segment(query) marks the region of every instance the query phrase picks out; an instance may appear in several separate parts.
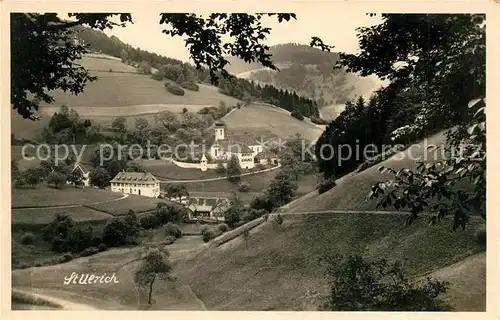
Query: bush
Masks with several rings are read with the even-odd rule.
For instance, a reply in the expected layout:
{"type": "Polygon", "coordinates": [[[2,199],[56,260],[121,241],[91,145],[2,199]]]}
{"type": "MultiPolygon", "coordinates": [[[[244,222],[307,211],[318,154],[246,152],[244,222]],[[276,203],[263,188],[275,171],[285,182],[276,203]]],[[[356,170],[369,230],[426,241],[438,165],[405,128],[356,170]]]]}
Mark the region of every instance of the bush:
{"type": "Polygon", "coordinates": [[[154,72],[151,76],[151,78],[155,80],[160,81],[164,79],[164,73],[161,71],[158,71],[154,72]]]}
{"type": "Polygon", "coordinates": [[[171,222],[169,222],[164,226],[165,232],[167,236],[172,236],[176,238],[178,238],[182,237],[182,232],[179,226],[171,222]]]}
{"type": "Polygon", "coordinates": [[[78,256],[80,257],[84,257],[96,254],[101,251],[96,247],[89,247],[80,252],[78,256]]]}
{"type": "Polygon", "coordinates": [[[152,229],[158,227],[160,224],[158,218],[153,214],[146,214],[140,218],[140,222],[141,226],[145,229],[152,229]]]}
{"type": "Polygon", "coordinates": [[[99,253],[100,252],[106,251],[108,250],[108,246],[104,243],[100,243],[98,246],[99,253]]]}
{"type": "Polygon", "coordinates": [[[188,90],[195,91],[199,91],[199,85],[192,81],[185,81],[182,83],[180,83],[180,86],[188,90]]]}
{"type": "Polygon", "coordinates": [[[220,232],[225,232],[229,231],[229,226],[227,225],[228,224],[222,223],[217,226],[218,230],[222,231],[220,232]]]}
{"type": "Polygon", "coordinates": [[[226,173],[226,169],[221,162],[219,162],[215,170],[216,173],[218,174],[222,174],[226,173]]]}
{"type": "Polygon", "coordinates": [[[487,241],[486,230],[482,229],[483,230],[478,230],[475,235],[475,238],[476,242],[482,246],[486,246],[487,241]]]}
{"type": "Polygon", "coordinates": [[[302,121],[303,119],[304,121],[304,117],[299,110],[295,110],[291,112],[291,116],[297,119],[302,121]]]}
{"type": "Polygon", "coordinates": [[[21,239],[21,244],[26,245],[30,245],[34,244],[35,239],[36,239],[34,234],[29,232],[24,234],[23,235],[21,239]]]}
{"type": "Polygon", "coordinates": [[[334,178],[333,177],[328,179],[323,179],[318,183],[317,188],[319,194],[321,194],[331,189],[336,186],[336,183],[334,178]]]}
{"type": "Polygon", "coordinates": [[[319,125],[326,125],[330,122],[328,121],[323,119],[315,116],[311,116],[310,118],[311,122],[312,122],[319,125]]]}
{"type": "Polygon", "coordinates": [[[177,238],[174,236],[167,236],[162,243],[164,245],[168,245],[173,244],[176,240],[177,238]]]}
{"type": "Polygon", "coordinates": [[[168,91],[175,95],[182,96],[184,95],[184,90],[179,86],[175,84],[166,82],[168,83],[165,83],[165,86],[168,91]]]}
{"type": "Polygon", "coordinates": [[[202,234],[202,238],[204,242],[208,242],[214,238],[215,238],[215,234],[212,230],[208,230],[208,231],[202,234]]]}
{"type": "Polygon", "coordinates": [[[110,247],[116,246],[120,246],[125,244],[127,239],[127,233],[128,229],[126,224],[121,220],[123,219],[115,218],[109,221],[108,221],[104,228],[103,233],[103,242],[110,247]]]}
{"type": "Polygon", "coordinates": [[[250,189],[250,184],[247,182],[241,182],[238,186],[238,191],[243,192],[248,192],[250,189]]]}
{"type": "Polygon", "coordinates": [[[346,259],[338,255],[328,255],[321,260],[326,263],[326,274],[329,288],[327,297],[320,309],[327,311],[449,311],[450,307],[438,297],[447,291],[448,286],[446,282],[435,281],[428,278],[425,283],[413,282],[406,278],[400,262],[389,263],[385,260],[369,261],[358,255],[351,256],[346,259]]]}
{"type": "Polygon", "coordinates": [[[74,258],[73,254],[69,253],[65,253],[60,259],[61,262],[67,262],[73,260],[74,258]]]}
{"type": "Polygon", "coordinates": [[[284,220],[283,221],[283,217],[279,214],[277,214],[273,220],[273,222],[276,226],[280,226],[282,225],[284,220]]]}

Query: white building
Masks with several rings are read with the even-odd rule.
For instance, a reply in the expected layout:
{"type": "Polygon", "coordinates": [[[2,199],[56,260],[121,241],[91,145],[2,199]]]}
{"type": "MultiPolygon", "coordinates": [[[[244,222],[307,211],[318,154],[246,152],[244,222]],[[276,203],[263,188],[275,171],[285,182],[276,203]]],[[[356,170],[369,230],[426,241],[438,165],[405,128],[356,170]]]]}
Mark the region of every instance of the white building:
{"type": "Polygon", "coordinates": [[[81,180],[84,186],[86,187],[90,186],[90,179],[89,177],[90,171],[86,166],[81,163],[76,163],[73,168],[72,172],[76,171],[74,170],[78,170],[81,172],[82,176],[82,180],[81,180]]]}
{"type": "Polygon", "coordinates": [[[150,173],[140,172],[119,172],[111,181],[111,191],[116,192],[120,192],[129,194],[133,194],[157,198],[160,194],[160,181],[150,173]]]}
{"type": "Polygon", "coordinates": [[[240,167],[244,169],[250,169],[254,168],[256,163],[255,156],[263,151],[262,144],[252,136],[248,134],[234,135],[226,136],[226,125],[222,122],[217,122],[215,125],[215,141],[210,150],[210,155],[213,160],[228,161],[233,154],[238,158],[240,167]]]}

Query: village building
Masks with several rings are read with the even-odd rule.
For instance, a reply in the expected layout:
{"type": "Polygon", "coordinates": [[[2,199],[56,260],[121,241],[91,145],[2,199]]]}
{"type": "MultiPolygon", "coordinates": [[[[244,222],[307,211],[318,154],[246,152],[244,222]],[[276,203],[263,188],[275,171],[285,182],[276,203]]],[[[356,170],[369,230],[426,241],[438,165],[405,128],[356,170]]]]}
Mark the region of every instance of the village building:
{"type": "Polygon", "coordinates": [[[142,172],[120,172],[110,181],[111,185],[111,191],[116,192],[120,192],[128,194],[132,194],[156,198],[160,195],[160,181],[150,173],[142,172]]]}
{"type": "Polygon", "coordinates": [[[85,165],[79,162],[76,162],[74,166],[72,172],[71,170],[72,173],[76,170],[80,171],[82,175],[82,180],[83,186],[88,187],[90,186],[90,176],[89,178],[90,173],[90,169],[85,165]]]}
{"type": "Polygon", "coordinates": [[[212,159],[226,162],[234,155],[237,157],[240,167],[244,169],[253,169],[257,163],[255,159],[256,155],[263,151],[262,143],[258,141],[253,136],[248,134],[230,135],[226,135],[226,125],[222,122],[215,122],[215,141],[210,150],[210,155],[212,159]]]}
{"type": "Polygon", "coordinates": [[[226,198],[222,197],[208,197],[190,197],[187,202],[187,207],[190,211],[189,219],[205,218],[220,221],[224,221],[224,212],[228,209],[230,205],[230,201],[226,198]]]}

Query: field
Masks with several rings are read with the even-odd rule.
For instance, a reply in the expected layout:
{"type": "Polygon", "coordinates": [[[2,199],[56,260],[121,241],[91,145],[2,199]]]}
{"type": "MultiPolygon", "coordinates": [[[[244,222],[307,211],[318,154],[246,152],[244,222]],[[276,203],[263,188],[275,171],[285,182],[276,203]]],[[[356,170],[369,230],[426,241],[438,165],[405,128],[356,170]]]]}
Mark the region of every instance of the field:
{"type": "Polygon", "coordinates": [[[317,139],[323,131],[318,127],[296,119],[290,116],[290,113],[280,108],[257,104],[251,104],[233,112],[224,119],[229,131],[236,133],[250,133],[259,138],[259,136],[268,137],[278,137],[282,139],[293,138],[296,133],[300,133],[302,137],[311,141],[317,139]]]}
{"type": "Polygon", "coordinates": [[[107,201],[122,198],[122,194],[94,188],[76,188],[69,186],[63,189],[54,189],[47,187],[20,189],[13,189],[11,195],[12,207],[16,208],[57,206],[90,204],[91,203],[103,201],[107,201]]]}
{"type": "Polygon", "coordinates": [[[451,264],[481,250],[480,246],[474,242],[474,233],[482,224],[477,220],[473,221],[466,231],[451,232],[448,220],[435,227],[429,227],[422,219],[409,227],[405,227],[406,216],[358,214],[336,214],[334,215],[301,215],[285,216],[285,223],[278,229],[269,222],[257,228],[251,234],[247,244],[242,241],[203,251],[193,258],[181,262],[177,270],[180,279],[190,284],[195,294],[203,301],[209,310],[314,310],[320,301],[308,297],[308,292],[317,292],[320,296],[325,293],[324,268],[317,260],[325,254],[330,253],[351,254],[358,252],[370,258],[386,258],[390,260],[403,260],[405,269],[410,276],[418,276],[451,264]]]}
{"type": "Polygon", "coordinates": [[[107,202],[95,204],[90,204],[86,207],[102,212],[107,213],[114,216],[123,215],[127,213],[130,209],[138,213],[146,212],[154,210],[156,207],[157,203],[162,202],[162,199],[151,198],[142,196],[134,195],[129,195],[125,198],[117,201],[107,202]]]}
{"type": "Polygon", "coordinates": [[[54,220],[55,216],[58,214],[65,214],[70,216],[73,220],[78,222],[106,220],[113,217],[111,215],[103,212],[97,211],[87,207],[73,207],[71,208],[48,208],[26,209],[12,209],[12,219],[11,217],[12,224],[35,224],[33,225],[47,224],[54,220]]]}

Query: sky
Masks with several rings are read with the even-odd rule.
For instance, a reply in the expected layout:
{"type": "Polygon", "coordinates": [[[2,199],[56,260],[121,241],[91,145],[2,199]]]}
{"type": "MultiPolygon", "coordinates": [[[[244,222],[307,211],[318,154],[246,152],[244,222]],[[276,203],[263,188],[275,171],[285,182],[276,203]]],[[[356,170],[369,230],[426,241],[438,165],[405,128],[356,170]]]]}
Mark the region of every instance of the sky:
{"type": "MultiPolygon", "coordinates": [[[[380,17],[370,17],[363,13],[329,12],[321,12],[309,10],[305,10],[300,13],[296,13],[297,19],[286,22],[278,23],[276,17],[262,19],[263,24],[272,29],[270,34],[264,42],[269,45],[273,45],[290,42],[308,45],[312,36],[320,37],[326,44],[335,46],[333,51],[354,53],[358,48],[356,33],[356,28],[380,23],[380,17]]],[[[159,16],[157,12],[142,11],[137,13],[132,13],[134,24],[128,24],[125,28],[117,27],[104,32],[109,36],[114,35],[124,42],[136,47],[152,52],[185,61],[189,61],[189,53],[182,38],[162,34],[163,26],[159,24],[159,16]]]]}

